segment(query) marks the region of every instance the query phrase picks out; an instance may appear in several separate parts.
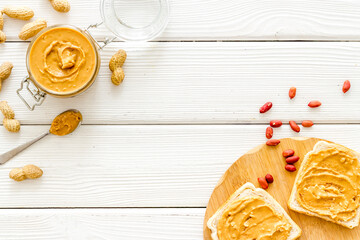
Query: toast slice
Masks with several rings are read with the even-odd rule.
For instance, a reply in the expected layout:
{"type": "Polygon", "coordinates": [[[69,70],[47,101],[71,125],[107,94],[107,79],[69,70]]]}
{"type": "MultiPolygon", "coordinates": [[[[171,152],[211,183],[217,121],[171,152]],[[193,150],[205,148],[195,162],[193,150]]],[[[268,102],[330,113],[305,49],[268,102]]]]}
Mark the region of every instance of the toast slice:
{"type": "Polygon", "coordinates": [[[317,153],[322,150],[326,150],[330,148],[336,148],[337,150],[341,150],[351,154],[359,161],[360,157],[360,154],[339,144],[330,143],[323,141],[318,141],[315,145],[312,151],[308,152],[305,156],[299,170],[297,175],[295,181],[290,197],[288,201],[288,206],[291,210],[311,216],[319,217],[323,219],[343,226],[351,229],[359,225],[360,215],[360,208],[357,209],[355,217],[347,221],[335,220],[327,216],[318,214],[318,213],[310,211],[302,207],[299,203],[296,198],[297,190],[297,183],[300,176],[303,171],[305,171],[305,165],[309,158],[309,154],[317,153]]]}
{"type": "Polygon", "coordinates": [[[249,196],[256,196],[261,198],[268,204],[278,213],[284,216],[288,220],[291,225],[290,235],[286,240],[294,240],[300,237],[301,233],[301,229],[298,226],[290,217],[277,201],[269,194],[264,190],[259,188],[255,188],[254,184],[247,182],[242,186],[234,193],[230,197],[217,211],[208,221],[207,224],[208,227],[212,232],[211,236],[213,240],[219,240],[217,232],[217,224],[223,213],[228,207],[231,203],[238,199],[249,196]]]}

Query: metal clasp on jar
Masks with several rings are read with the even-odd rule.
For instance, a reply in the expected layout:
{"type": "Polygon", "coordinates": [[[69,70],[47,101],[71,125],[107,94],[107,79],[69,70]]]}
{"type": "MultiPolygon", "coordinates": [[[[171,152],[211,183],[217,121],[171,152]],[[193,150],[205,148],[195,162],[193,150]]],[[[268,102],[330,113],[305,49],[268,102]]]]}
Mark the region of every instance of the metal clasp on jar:
{"type": "Polygon", "coordinates": [[[116,36],[111,38],[107,37],[104,39],[103,44],[100,44],[95,38],[90,31],[91,28],[96,28],[102,25],[103,23],[102,21],[101,23],[93,24],[88,26],[84,31],[86,33],[91,37],[98,47],[98,50],[101,50],[110,43],[114,41],[117,37],[116,36]]]}
{"type": "Polygon", "coordinates": [[[40,106],[43,102],[45,100],[46,94],[46,93],[40,90],[32,81],[29,77],[29,75],[22,80],[20,88],[17,90],[17,94],[20,98],[25,104],[28,108],[28,109],[32,111],[34,110],[36,106],[40,106]],[[21,92],[24,88],[24,84],[26,84],[26,88],[27,90],[33,98],[35,102],[34,104],[29,104],[26,100],[21,94],[21,92]]]}

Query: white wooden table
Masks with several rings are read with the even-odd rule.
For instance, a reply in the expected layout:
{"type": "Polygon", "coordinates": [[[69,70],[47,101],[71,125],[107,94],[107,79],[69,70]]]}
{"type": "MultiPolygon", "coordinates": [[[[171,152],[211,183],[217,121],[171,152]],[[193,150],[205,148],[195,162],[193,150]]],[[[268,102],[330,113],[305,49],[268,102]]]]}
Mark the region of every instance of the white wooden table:
{"type": "MultiPolygon", "coordinates": [[[[275,131],[275,138],[298,136],[313,136],[338,142],[359,151],[360,147],[360,4],[359,0],[300,0],[294,1],[272,0],[171,0],[171,20],[165,32],[153,42],[145,43],[113,42],[102,53],[102,66],[96,83],[83,95],[70,99],[59,99],[48,97],[42,106],[31,113],[15,94],[21,80],[26,75],[25,54],[29,42],[19,41],[17,36],[24,22],[6,18],[4,30],[9,38],[5,44],[0,44],[0,62],[11,61],[15,65],[11,77],[6,81],[0,94],[0,100],[7,100],[15,109],[17,118],[23,123],[20,134],[12,134],[0,127],[0,152],[4,151],[30,139],[49,128],[52,118],[67,108],[78,108],[84,115],[84,125],[71,136],[61,137],[51,136],[28,149],[0,168],[0,240],[84,239],[88,240],[137,239],[202,239],[202,225],[206,204],[214,186],[225,170],[240,156],[265,140],[264,131],[270,119],[280,119],[285,121],[310,119],[315,122],[314,128],[295,133],[286,125],[275,131]],[[127,77],[121,87],[111,85],[108,62],[112,54],[121,47],[129,53],[124,69],[127,77]],[[18,183],[8,178],[9,169],[31,163],[43,168],[44,176],[37,180],[18,183]],[[268,114],[260,115],[257,110],[265,101],[273,101],[274,107],[268,114]],[[314,99],[322,100],[323,106],[318,109],[308,109],[307,102],[314,99]],[[287,93],[290,86],[296,86],[298,90],[297,98],[290,102],[287,93]],[[352,88],[345,96],[340,89],[345,79],[351,80],[352,88]]],[[[35,18],[44,17],[50,24],[70,24],[82,27],[101,21],[98,0],[70,0],[72,8],[68,14],[56,13],[46,0],[1,0],[0,8],[6,5],[27,5],[35,10],[35,18]]],[[[99,41],[104,38],[108,33],[104,27],[95,33],[99,41]]]]}

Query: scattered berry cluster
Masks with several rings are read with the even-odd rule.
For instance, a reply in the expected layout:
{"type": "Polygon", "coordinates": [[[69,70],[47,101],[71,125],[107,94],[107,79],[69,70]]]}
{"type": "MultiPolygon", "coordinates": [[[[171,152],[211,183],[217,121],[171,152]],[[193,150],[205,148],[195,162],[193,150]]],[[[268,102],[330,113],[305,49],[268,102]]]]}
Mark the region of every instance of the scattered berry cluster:
{"type": "Polygon", "coordinates": [[[295,155],[295,151],[291,149],[286,149],[288,150],[284,150],[282,154],[285,159],[286,163],[285,169],[290,172],[292,172],[296,171],[296,166],[295,168],[294,164],[299,161],[300,157],[295,155]]]}
{"type": "MultiPolygon", "coordinates": [[[[286,161],[285,170],[290,172],[294,172],[297,170],[294,164],[299,161],[300,157],[295,155],[295,151],[292,149],[284,150],[282,154],[286,161]]],[[[273,135],[273,128],[279,128],[283,124],[281,120],[270,120],[270,126],[266,128],[265,137],[270,140],[266,141],[266,145],[271,146],[275,146],[280,143],[280,139],[272,139],[273,135]]],[[[271,174],[268,174],[264,177],[259,177],[258,181],[260,185],[263,189],[267,189],[269,187],[269,183],[271,183],[275,180],[271,174]]],[[[273,106],[272,102],[266,102],[259,110],[260,113],[265,113],[269,111],[273,106]]],[[[294,121],[289,121],[289,125],[294,132],[300,132],[300,126],[294,121]]],[[[308,107],[312,108],[316,108],[321,106],[321,102],[316,100],[308,102],[308,107]]],[[[346,80],[343,85],[342,90],[344,94],[350,89],[351,85],[349,80],[346,80]]],[[[289,98],[292,99],[296,96],[296,88],[292,86],[289,90],[289,98]]],[[[304,127],[311,127],[315,124],[310,120],[305,120],[300,124],[304,127]]]]}
{"type": "Polygon", "coordinates": [[[263,189],[267,189],[270,183],[273,183],[274,179],[272,175],[270,174],[268,174],[264,177],[260,177],[259,176],[258,181],[260,185],[263,189]]]}
{"type": "MultiPolygon", "coordinates": [[[[282,124],[283,124],[281,120],[274,120],[270,121],[270,126],[266,128],[266,130],[265,135],[267,139],[270,139],[265,143],[269,146],[275,146],[279,144],[281,140],[275,139],[271,139],[273,137],[273,128],[277,128],[282,126],[282,124]]],[[[262,106],[260,107],[259,112],[261,113],[265,113],[269,111],[272,107],[273,106],[272,102],[267,102],[262,106]]],[[[298,132],[300,132],[300,127],[295,121],[291,120],[290,122],[289,120],[289,125],[293,131],[298,132]]],[[[316,108],[322,106],[321,102],[317,100],[313,100],[308,103],[308,107],[312,108],[316,108]]],[[[342,90],[345,94],[350,89],[351,85],[349,80],[346,80],[343,85],[342,90]]],[[[289,90],[289,98],[291,99],[295,98],[296,94],[296,88],[292,86],[289,90]]],[[[301,124],[304,127],[311,127],[315,124],[310,120],[303,120],[301,124]]]]}

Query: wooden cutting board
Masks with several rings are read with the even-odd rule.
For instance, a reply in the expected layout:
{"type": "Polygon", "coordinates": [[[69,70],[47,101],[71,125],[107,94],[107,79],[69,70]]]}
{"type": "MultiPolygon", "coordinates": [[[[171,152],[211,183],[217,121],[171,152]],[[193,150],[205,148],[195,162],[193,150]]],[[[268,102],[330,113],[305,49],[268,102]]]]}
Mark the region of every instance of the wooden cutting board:
{"type": "Polygon", "coordinates": [[[295,165],[298,170],[302,160],[306,153],[313,149],[313,146],[322,139],[312,138],[287,138],[281,139],[281,143],[277,146],[268,146],[263,144],[253,149],[238,159],[224,174],[216,186],[209,200],[204,219],[204,240],[211,240],[210,231],[206,225],[208,220],[227,199],[234,192],[242,185],[247,182],[252,182],[255,186],[260,187],[257,181],[257,177],[263,177],[268,173],[272,174],[274,178],[274,182],[270,184],[267,190],[282,206],[289,214],[292,219],[299,225],[302,230],[302,234],[299,240],[360,240],[360,227],[351,230],[333,223],[328,222],[315,217],[311,217],[306,215],[297,213],[288,209],[287,202],[290,195],[297,171],[292,173],[285,170],[285,160],[282,155],[283,150],[288,149],[293,149],[296,155],[300,156],[300,160],[295,165]]]}

